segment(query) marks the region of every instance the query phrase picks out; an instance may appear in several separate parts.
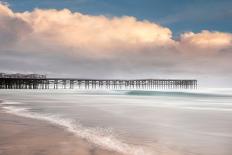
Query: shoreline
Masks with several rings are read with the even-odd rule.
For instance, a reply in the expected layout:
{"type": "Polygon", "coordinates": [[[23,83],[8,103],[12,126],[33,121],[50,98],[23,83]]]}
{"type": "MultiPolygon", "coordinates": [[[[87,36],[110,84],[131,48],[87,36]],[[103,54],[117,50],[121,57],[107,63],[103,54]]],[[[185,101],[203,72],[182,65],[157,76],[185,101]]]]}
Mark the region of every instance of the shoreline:
{"type": "MultiPolygon", "coordinates": [[[[97,146],[77,137],[72,134],[67,132],[60,127],[40,120],[33,120],[35,119],[21,117],[6,113],[0,108],[0,155],[60,155],[119,155],[119,153],[102,149],[97,146]]],[[[2,101],[0,99],[0,104],[2,101]]]]}

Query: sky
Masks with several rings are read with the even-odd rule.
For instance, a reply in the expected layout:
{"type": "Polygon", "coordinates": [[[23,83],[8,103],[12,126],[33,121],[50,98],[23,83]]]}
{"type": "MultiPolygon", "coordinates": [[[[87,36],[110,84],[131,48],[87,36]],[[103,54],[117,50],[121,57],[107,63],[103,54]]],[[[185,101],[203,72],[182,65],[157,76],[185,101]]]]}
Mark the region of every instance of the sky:
{"type": "Polygon", "coordinates": [[[44,73],[51,77],[101,78],[179,78],[198,79],[200,84],[212,87],[232,87],[232,61],[232,1],[228,0],[156,0],[54,0],[6,0],[0,2],[0,72],[44,73]]]}

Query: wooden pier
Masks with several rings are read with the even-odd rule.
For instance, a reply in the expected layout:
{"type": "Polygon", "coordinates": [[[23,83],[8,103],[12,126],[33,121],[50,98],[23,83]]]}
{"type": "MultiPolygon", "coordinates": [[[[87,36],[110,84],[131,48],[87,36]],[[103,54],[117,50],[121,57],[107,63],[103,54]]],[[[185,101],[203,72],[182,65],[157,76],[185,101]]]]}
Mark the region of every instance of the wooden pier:
{"type": "Polygon", "coordinates": [[[102,89],[121,90],[126,89],[145,90],[168,89],[196,89],[197,87],[197,80],[190,80],[170,79],[136,79],[132,80],[112,79],[86,79],[64,78],[22,78],[18,77],[14,78],[4,77],[0,77],[0,89],[102,89]]]}

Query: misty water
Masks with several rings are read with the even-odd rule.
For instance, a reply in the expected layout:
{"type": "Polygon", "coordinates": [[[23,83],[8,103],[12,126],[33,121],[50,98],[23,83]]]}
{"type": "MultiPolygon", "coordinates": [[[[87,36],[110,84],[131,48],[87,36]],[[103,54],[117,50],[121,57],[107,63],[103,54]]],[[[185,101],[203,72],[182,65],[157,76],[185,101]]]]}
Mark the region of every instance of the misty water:
{"type": "Polygon", "coordinates": [[[61,127],[68,132],[72,132],[74,136],[80,137],[97,146],[129,155],[164,155],[232,155],[232,89],[215,89],[213,90],[198,90],[182,92],[176,91],[128,91],[118,91],[96,90],[91,91],[67,90],[0,90],[0,99],[4,100],[0,107],[7,112],[23,117],[43,120],[61,127]]]}

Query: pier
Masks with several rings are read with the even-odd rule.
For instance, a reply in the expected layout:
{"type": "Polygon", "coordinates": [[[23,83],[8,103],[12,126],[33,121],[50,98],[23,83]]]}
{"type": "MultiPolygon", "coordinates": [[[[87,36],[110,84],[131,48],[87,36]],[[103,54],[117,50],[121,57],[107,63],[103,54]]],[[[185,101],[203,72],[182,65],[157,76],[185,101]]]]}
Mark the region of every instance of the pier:
{"type": "Polygon", "coordinates": [[[46,76],[42,75],[38,75],[34,74],[17,76],[4,76],[0,74],[0,89],[100,89],[121,90],[125,89],[127,90],[131,89],[138,90],[144,90],[167,89],[196,89],[197,87],[197,80],[175,79],[125,79],[127,80],[119,79],[88,79],[66,78],[46,78],[46,76]]]}

